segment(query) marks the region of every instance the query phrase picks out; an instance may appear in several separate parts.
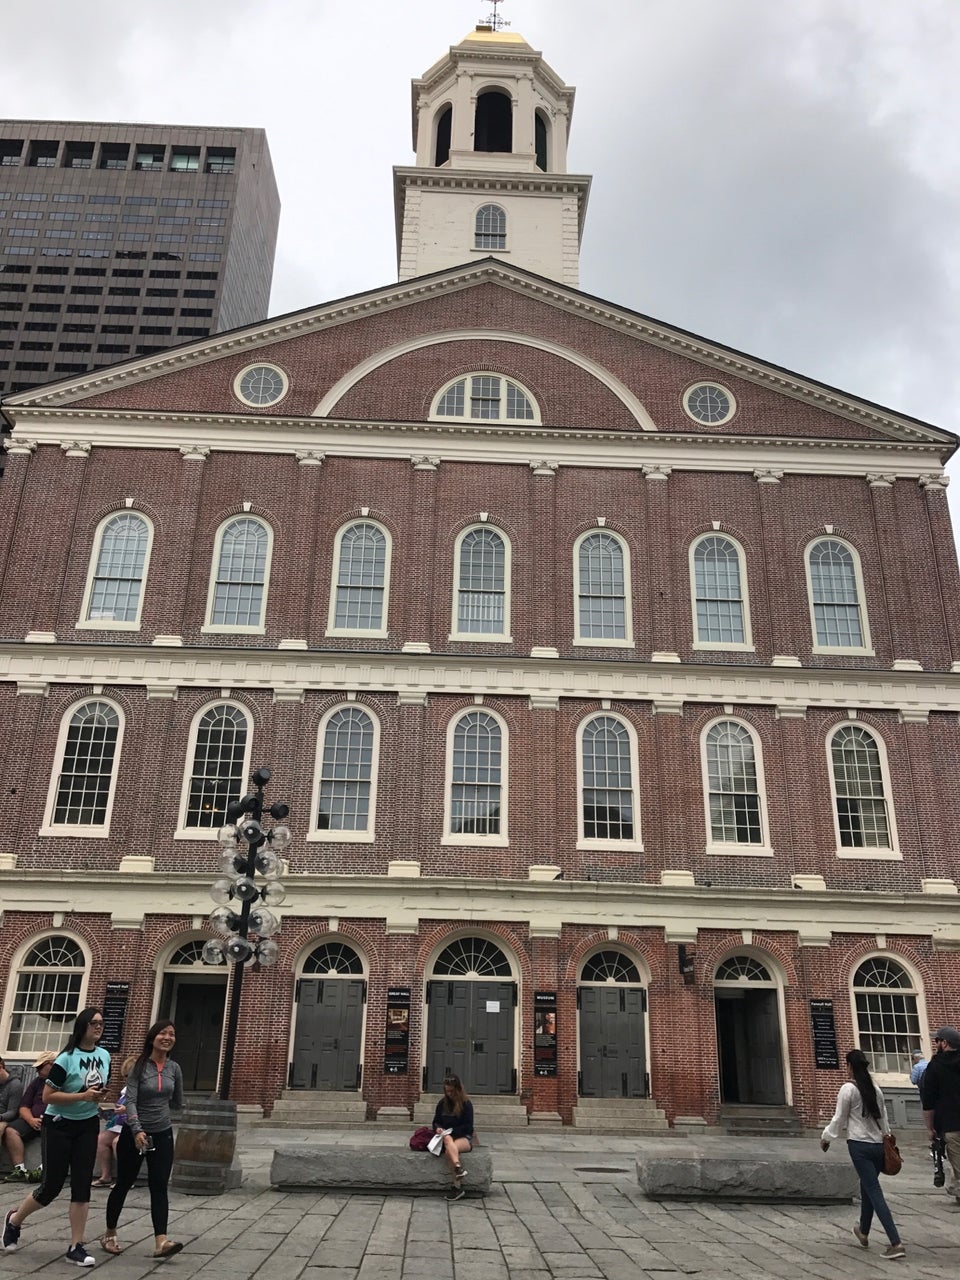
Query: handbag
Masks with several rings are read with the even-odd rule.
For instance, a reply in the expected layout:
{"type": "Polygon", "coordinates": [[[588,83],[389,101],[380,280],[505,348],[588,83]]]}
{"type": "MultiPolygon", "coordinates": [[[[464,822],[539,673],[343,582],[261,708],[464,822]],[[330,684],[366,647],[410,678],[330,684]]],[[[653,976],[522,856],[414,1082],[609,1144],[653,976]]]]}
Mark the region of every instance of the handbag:
{"type": "Polygon", "coordinates": [[[894,1176],[900,1172],[902,1165],[902,1159],[894,1135],[892,1133],[883,1135],[883,1173],[889,1176],[894,1176]]]}
{"type": "Polygon", "coordinates": [[[411,1150],[420,1151],[426,1151],[433,1134],[433,1130],[428,1127],[419,1127],[411,1136],[409,1142],[409,1146],[411,1150]]]}

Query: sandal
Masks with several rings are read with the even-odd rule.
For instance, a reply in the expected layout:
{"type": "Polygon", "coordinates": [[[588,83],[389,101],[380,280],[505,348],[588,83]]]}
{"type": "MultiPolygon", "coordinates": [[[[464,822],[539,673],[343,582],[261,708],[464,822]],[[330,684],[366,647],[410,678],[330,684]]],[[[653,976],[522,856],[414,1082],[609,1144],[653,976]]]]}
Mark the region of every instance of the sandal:
{"type": "Polygon", "coordinates": [[[98,1242],[105,1252],[112,1255],[120,1255],[123,1251],[123,1247],[119,1243],[116,1235],[105,1234],[100,1237],[98,1242]]]}
{"type": "Polygon", "coordinates": [[[161,1248],[155,1251],[152,1256],[157,1259],[167,1258],[180,1252],[184,1247],[182,1243],[174,1241],[168,1240],[161,1248]]]}
{"type": "Polygon", "coordinates": [[[91,1188],[113,1189],[114,1185],[113,1181],[102,1179],[104,1178],[98,1178],[91,1183],[91,1188]]]}

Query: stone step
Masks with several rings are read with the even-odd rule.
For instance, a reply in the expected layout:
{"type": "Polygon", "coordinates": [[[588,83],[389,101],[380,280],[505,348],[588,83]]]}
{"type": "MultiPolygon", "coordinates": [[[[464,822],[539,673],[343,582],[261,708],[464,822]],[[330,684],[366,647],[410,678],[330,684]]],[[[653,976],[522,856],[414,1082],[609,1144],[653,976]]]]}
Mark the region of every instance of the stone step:
{"type": "MultiPolygon", "coordinates": [[[[528,1115],[525,1107],[518,1098],[473,1096],[471,1100],[474,1106],[475,1120],[477,1131],[495,1131],[515,1129],[527,1129],[528,1125],[528,1115]]],[[[425,1100],[415,1104],[413,1111],[413,1123],[415,1127],[429,1125],[432,1121],[436,1105],[436,1100],[425,1100]]]]}
{"type": "Polygon", "coordinates": [[[661,1133],[670,1129],[665,1114],[653,1098],[634,1099],[614,1098],[579,1098],[572,1114],[573,1124],[577,1129],[598,1132],[620,1132],[626,1134],[661,1133]]]}
{"type": "Polygon", "coordinates": [[[653,1118],[639,1117],[635,1119],[593,1116],[586,1118],[578,1117],[574,1108],[573,1123],[578,1132],[591,1133],[613,1133],[625,1136],[649,1134],[661,1134],[670,1132],[670,1127],[666,1118],[653,1118]]]}
{"type": "Polygon", "coordinates": [[[635,1099],[621,1098],[593,1098],[579,1097],[576,1104],[577,1108],[585,1113],[608,1114],[635,1114],[649,1112],[661,1113],[655,1098],[639,1098],[635,1099]]]}
{"type": "Polygon", "coordinates": [[[282,1095],[275,1103],[269,1122],[278,1127],[339,1127],[354,1124],[363,1124],[366,1120],[366,1102],[354,1094],[300,1092],[299,1097],[289,1097],[282,1095]]]}

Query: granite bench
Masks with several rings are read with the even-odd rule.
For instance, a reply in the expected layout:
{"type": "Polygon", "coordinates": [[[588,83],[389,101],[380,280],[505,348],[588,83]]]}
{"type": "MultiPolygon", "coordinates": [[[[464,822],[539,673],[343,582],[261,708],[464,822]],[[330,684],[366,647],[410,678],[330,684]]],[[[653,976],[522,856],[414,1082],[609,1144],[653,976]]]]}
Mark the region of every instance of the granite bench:
{"type": "Polygon", "coordinates": [[[670,1199],[743,1201],[769,1203],[814,1204],[849,1203],[858,1191],[857,1175],[849,1159],[826,1158],[818,1150],[802,1154],[790,1151],[727,1151],[723,1153],[649,1151],[638,1155],[636,1162],[638,1180],[645,1195],[654,1200],[670,1199]]]}
{"type": "MultiPolygon", "coordinates": [[[[411,1193],[430,1192],[441,1193],[451,1187],[451,1169],[445,1158],[404,1148],[394,1148],[378,1143],[359,1147],[348,1146],[290,1145],[275,1148],[270,1173],[270,1183],[279,1190],[316,1189],[411,1193]]],[[[464,1167],[468,1171],[462,1186],[469,1196],[484,1195],[489,1192],[493,1176],[491,1155],[487,1152],[475,1151],[465,1156],[464,1167]]]]}

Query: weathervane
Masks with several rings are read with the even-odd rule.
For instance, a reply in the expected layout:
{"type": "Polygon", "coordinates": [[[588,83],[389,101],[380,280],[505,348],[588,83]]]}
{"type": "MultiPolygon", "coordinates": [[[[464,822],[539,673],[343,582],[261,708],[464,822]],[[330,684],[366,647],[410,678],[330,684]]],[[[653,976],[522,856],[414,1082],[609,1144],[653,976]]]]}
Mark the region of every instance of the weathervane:
{"type": "Polygon", "coordinates": [[[499,16],[499,6],[505,0],[491,0],[493,7],[493,13],[486,18],[479,21],[484,25],[489,26],[491,30],[498,31],[505,27],[509,27],[511,23],[506,21],[499,16]]]}

